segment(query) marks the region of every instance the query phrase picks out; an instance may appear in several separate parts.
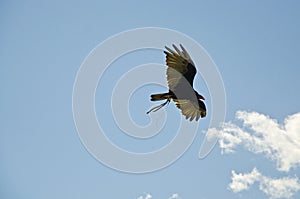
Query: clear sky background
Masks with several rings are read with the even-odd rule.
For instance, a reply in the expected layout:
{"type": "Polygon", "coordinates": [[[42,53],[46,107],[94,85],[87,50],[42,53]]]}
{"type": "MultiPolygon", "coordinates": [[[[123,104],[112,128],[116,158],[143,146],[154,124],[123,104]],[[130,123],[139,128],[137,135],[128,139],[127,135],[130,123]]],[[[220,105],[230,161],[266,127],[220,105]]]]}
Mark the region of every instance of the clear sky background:
{"type": "MultiPolygon", "coordinates": [[[[276,162],[288,156],[299,157],[299,145],[287,143],[291,148],[282,158],[275,155],[284,148],[273,146],[283,140],[266,142],[265,146],[270,146],[273,159],[250,147],[247,140],[232,147],[217,145],[208,157],[202,160],[198,159],[199,146],[204,138],[202,131],[207,131],[207,119],[203,121],[196,138],[190,149],[174,164],[162,170],[152,173],[137,175],[118,172],[101,164],[88,153],[80,141],[73,121],[72,110],[72,98],[73,84],[78,70],[84,59],[93,48],[110,36],[129,29],[150,26],[169,28],[185,33],[194,39],[206,49],[218,67],[224,81],[227,97],[227,112],[226,121],[231,121],[238,126],[244,127],[235,115],[238,110],[257,112],[276,119],[281,125],[288,116],[300,112],[300,63],[299,59],[300,45],[300,6],[299,1],[143,1],[27,1],[0,1],[0,93],[0,198],[7,199],[46,199],[50,198],[95,199],[104,198],[123,199],[152,198],[169,199],[174,193],[173,198],[192,199],[241,198],[245,199],[277,197],[275,191],[268,193],[263,191],[268,179],[281,179],[288,176],[290,180],[300,178],[299,161],[290,158],[285,161],[294,161],[295,165],[285,170],[280,169],[276,162]],[[251,181],[246,191],[233,182],[232,169],[237,173],[247,173],[255,176],[255,168],[260,172],[251,181]],[[229,148],[235,148],[235,153],[225,154],[221,152],[229,148]]],[[[120,135],[111,117],[109,97],[111,88],[115,80],[132,67],[138,64],[153,62],[164,63],[164,56],[162,52],[149,50],[130,54],[114,63],[103,79],[107,86],[98,88],[96,95],[97,118],[105,120],[104,128],[110,129],[112,133],[109,137],[116,143],[129,150],[143,151],[163,146],[172,135],[172,131],[162,138],[135,144],[130,139],[120,135]]],[[[137,111],[131,112],[137,123],[146,124],[150,120],[143,114],[154,104],[149,101],[149,93],[164,91],[162,87],[145,87],[135,94],[131,102],[137,111]]],[[[209,94],[199,74],[196,79],[195,87],[209,100],[209,94]]],[[[167,118],[171,121],[180,119],[180,112],[170,103],[167,113],[172,116],[167,118]]],[[[300,121],[295,119],[292,130],[285,133],[293,132],[296,142],[300,143],[299,131],[300,121]]],[[[300,198],[299,179],[292,190],[291,198],[300,198]]],[[[289,180],[275,186],[277,190],[284,184],[291,184],[289,180]]],[[[265,133],[274,133],[272,128],[265,133]]]]}

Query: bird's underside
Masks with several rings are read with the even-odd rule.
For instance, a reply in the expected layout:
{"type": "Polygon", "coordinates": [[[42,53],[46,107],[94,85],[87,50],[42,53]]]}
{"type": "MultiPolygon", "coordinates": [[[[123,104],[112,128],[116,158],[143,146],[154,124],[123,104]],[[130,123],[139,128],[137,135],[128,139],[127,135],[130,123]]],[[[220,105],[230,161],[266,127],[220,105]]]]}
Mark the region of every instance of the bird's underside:
{"type": "Polygon", "coordinates": [[[193,88],[193,81],[196,73],[196,69],[192,60],[186,50],[180,45],[182,52],[173,44],[175,51],[167,47],[165,48],[168,50],[163,52],[166,54],[167,72],[166,71],[169,92],[160,94],[155,94],[151,95],[151,101],[155,101],[166,100],[164,103],[149,110],[147,114],[153,111],[154,112],[158,110],[168,104],[172,99],[175,104],[181,111],[184,116],[191,121],[194,119],[199,120],[200,117],[206,117],[206,109],[205,105],[203,101],[204,97],[199,94],[193,88]]]}

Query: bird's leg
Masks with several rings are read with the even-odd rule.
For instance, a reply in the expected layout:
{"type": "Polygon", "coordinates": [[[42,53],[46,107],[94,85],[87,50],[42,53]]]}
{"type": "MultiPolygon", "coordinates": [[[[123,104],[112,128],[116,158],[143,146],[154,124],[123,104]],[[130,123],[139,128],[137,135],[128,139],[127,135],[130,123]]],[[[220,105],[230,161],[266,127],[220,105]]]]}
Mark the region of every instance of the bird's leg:
{"type": "Polygon", "coordinates": [[[158,111],[158,110],[170,102],[170,99],[168,99],[168,100],[160,105],[154,107],[149,110],[146,114],[148,114],[153,111],[154,112],[158,111]]]}

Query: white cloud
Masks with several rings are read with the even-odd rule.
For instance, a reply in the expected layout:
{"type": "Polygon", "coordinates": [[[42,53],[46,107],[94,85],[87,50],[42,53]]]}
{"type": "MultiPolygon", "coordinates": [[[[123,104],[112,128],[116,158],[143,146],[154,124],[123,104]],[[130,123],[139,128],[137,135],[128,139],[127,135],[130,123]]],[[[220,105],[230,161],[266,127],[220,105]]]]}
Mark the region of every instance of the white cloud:
{"type": "Polygon", "coordinates": [[[259,185],[259,189],[267,195],[268,195],[270,199],[285,198],[289,198],[293,196],[296,192],[300,190],[300,185],[299,181],[297,177],[291,178],[292,177],[287,177],[275,179],[262,175],[255,167],[250,173],[241,174],[238,174],[234,171],[232,171],[232,179],[231,177],[232,182],[228,185],[228,188],[232,191],[236,193],[247,189],[257,181],[259,185]]]}
{"type": "Polygon", "coordinates": [[[229,189],[234,192],[239,192],[245,190],[247,190],[249,187],[250,186],[261,177],[261,175],[257,170],[255,167],[252,172],[244,174],[238,174],[234,171],[232,171],[232,181],[228,186],[229,189]]]}
{"type": "Polygon", "coordinates": [[[138,197],[137,199],[151,199],[152,197],[152,195],[148,193],[147,193],[143,195],[138,197]]]}
{"type": "Polygon", "coordinates": [[[296,192],[300,190],[300,185],[297,177],[292,178],[288,177],[286,177],[278,179],[273,179],[265,177],[264,176],[261,180],[259,187],[264,193],[270,196],[270,198],[289,198],[293,196],[296,192]]]}
{"type": "MultiPolygon", "coordinates": [[[[152,195],[148,193],[146,193],[142,195],[137,198],[138,199],[152,199],[152,195]]],[[[178,193],[175,193],[171,195],[168,199],[180,199],[180,197],[178,193]]]]}
{"type": "Polygon", "coordinates": [[[300,166],[300,113],[295,114],[287,117],[282,125],[275,120],[265,115],[255,112],[238,111],[235,117],[243,123],[239,126],[230,122],[224,124],[221,130],[213,129],[209,129],[207,133],[210,137],[219,136],[219,144],[223,153],[230,153],[234,152],[236,147],[240,145],[244,146],[248,150],[254,153],[262,153],[277,163],[277,169],[281,171],[288,171],[294,167],[300,166]]]}
{"type": "MultiPolygon", "coordinates": [[[[219,145],[222,150],[222,153],[233,153],[238,146],[242,146],[248,150],[256,154],[262,154],[277,163],[277,170],[287,172],[292,168],[297,168],[300,164],[300,113],[288,116],[281,125],[280,123],[266,115],[255,112],[238,111],[235,118],[242,122],[237,124],[230,122],[224,123],[221,129],[217,129],[213,128],[208,130],[208,138],[212,138],[219,137],[219,145]]],[[[281,198],[291,198],[296,192],[300,190],[300,184],[297,176],[293,177],[273,178],[262,175],[255,167],[251,172],[237,174],[233,169],[231,178],[232,182],[228,185],[228,189],[236,193],[247,189],[255,183],[257,183],[260,190],[272,199],[281,198]]]]}
{"type": "Polygon", "coordinates": [[[170,199],[180,199],[179,194],[177,193],[172,194],[169,198],[170,199]]]}

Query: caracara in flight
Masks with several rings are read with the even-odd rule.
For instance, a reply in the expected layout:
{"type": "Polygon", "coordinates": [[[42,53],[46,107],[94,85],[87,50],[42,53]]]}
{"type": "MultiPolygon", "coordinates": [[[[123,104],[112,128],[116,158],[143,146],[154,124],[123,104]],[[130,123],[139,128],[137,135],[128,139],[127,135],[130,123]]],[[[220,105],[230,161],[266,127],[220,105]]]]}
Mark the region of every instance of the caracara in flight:
{"type": "Polygon", "coordinates": [[[193,81],[196,74],[196,69],[194,64],[191,58],[188,53],[182,45],[180,45],[182,50],[180,50],[173,44],[174,51],[166,46],[166,51],[163,52],[166,54],[166,59],[167,69],[166,73],[169,90],[167,93],[157,94],[151,95],[151,101],[168,100],[160,105],[153,108],[146,113],[154,112],[158,110],[170,102],[172,99],[176,105],[181,111],[184,116],[191,121],[195,118],[197,122],[201,116],[201,118],[206,116],[206,107],[203,101],[205,98],[193,89],[193,81]]]}

